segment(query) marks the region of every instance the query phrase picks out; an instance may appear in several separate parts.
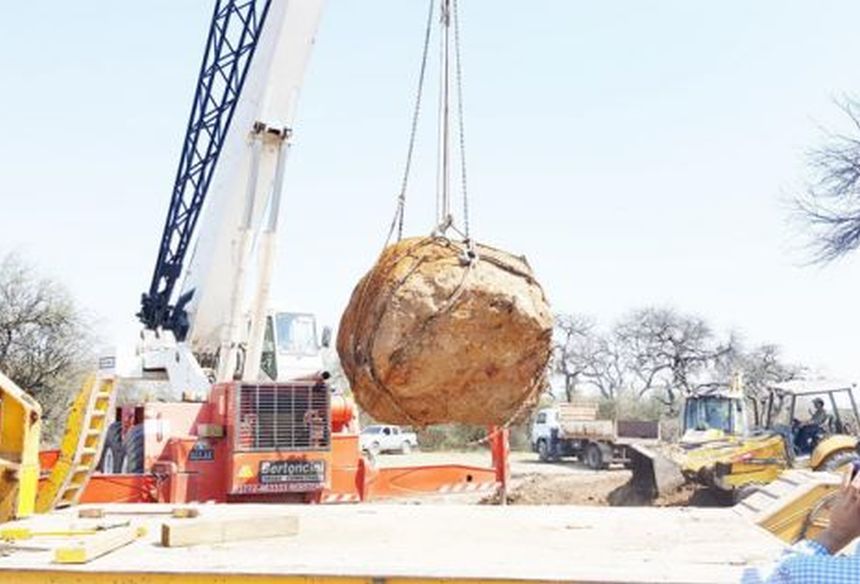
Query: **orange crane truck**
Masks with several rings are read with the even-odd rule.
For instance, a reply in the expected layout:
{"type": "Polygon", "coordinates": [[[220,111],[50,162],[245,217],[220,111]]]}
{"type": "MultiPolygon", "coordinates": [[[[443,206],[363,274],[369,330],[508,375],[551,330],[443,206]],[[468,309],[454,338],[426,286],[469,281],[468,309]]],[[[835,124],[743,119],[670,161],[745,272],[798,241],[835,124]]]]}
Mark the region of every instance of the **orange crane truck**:
{"type": "Polygon", "coordinates": [[[78,397],[60,453],[42,455],[43,469],[56,462],[36,507],[42,510],[84,502],[358,502],[386,496],[495,489],[506,477],[504,430],[494,432],[494,467],[442,466],[377,470],[361,454],[355,405],[346,394],[328,385],[321,353],[330,343],[331,331],[325,328],[320,339],[313,314],[274,310],[269,301],[287,158],[292,142],[297,101],[322,9],[322,0],[217,0],[215,7],[153,274],[137,315],[143,326],[134,364],[118,375],[117,363],[109,356],[102,360],[100,372],[78,397]]]}
{"type": "MultiPolygon", "coordinates": [[[[60,451],[37,456],[40,410],[20,389],[0,377],[0,513],[20,520],[1,525],[0,582],[72,584],[301,583],[322,582],[398,583],[575,581],[580,582],[737,582],[744,568],[772,562],[784,548],[779,541],[724,509],[688,509],[394,505],[272,505],[268,503],[369,501],[388,496],[471,491],[507,483],[507,431],[491,430],[492,467],[450,465],[376,470],[361,455],[354,407],[348,397],[328,386],[320,363],[316,329],[313,317],[271,309],[268,299],[285,166],[299,85],[321,11],[322,0],[217,0],[152,282],[139,311],[143,327],[134,375],[116,376],[116,362],[107,355],[72,404],[60,451]],[[193,513],[177,516],[175,504],[194,502],[193,513]],[[77,503],[97,503],[99,508],[73,508],[77,503]],[[36,463],[48,470],[39,483],[36,463]]],[[[457,0],[442,0],[442,24],[457,23],[457,0]]]]}

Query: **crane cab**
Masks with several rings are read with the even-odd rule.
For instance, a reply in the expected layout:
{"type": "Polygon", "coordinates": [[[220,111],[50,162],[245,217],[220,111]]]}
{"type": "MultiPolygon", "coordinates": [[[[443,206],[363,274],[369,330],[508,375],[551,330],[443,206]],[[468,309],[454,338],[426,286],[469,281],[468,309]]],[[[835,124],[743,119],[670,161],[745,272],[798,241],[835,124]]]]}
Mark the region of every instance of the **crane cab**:
{"type": "Polygon", "coordinates": [[[320,373],[324,368],[321,350],[330,346],[331,332],[327,326],[323,328],[321,340],[317,334],[317,324],[314,314],[297,312],[270,311],[266,318],[266,325],[261,356],[260,371],[269,379],[275,381],[288,381],[305,378],[320,373]]]}

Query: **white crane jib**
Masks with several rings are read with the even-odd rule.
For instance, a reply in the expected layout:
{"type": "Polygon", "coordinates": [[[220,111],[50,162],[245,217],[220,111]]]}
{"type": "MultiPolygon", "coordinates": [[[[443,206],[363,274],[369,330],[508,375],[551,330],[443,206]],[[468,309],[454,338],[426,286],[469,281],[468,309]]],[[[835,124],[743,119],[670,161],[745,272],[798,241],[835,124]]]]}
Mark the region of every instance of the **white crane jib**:
{"type": "MultiPolygon", "coordinates": [[[[245,347],[243,379],[258,379],[272,269],[284,170],[301,85],[320,19],[323,0],[269,0],[264,15],[240,91],[237,96],[211,177],[192,253],[182,272],[180,298],[191,297],[183,306],[187,333],[177,347],[176,360],[186,361],[195,354],[203,364],[216,366],[216,381],[233,379],[240,356],[240,346],[245,347]]],[[[201,389],[200,384],[188,380],[203,374],[198,362],[191,362],[184,369],[198,371],[173,372],[191,389],[201,389]]],[[[153,333],[148,336],[150,347],[170,341],[171,335],[153,333]]],[[[241,46],[242,38],[227,39],[237,47],[241,46]]],[[[211,35],[220,32],[214,20],[211,35]]]]}

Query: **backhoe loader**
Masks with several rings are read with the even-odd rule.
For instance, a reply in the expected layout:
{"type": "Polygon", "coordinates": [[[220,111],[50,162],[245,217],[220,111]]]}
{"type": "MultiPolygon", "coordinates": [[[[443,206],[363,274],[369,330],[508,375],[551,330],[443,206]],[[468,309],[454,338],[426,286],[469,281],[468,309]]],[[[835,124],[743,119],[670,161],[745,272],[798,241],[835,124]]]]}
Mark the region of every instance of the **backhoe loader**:
{"type": "Polygon", "coordinates": [[[860,416],[852,393],[853,385],[817,385],[795,382],[770,387],[764,405],[745,398],[740,384],[688,396],[684,404],[681,422],[681,438],[677,444],[652,448],[636,447],[633,458],[634,485],[642,492],[654,497],[666,495],[685,483],[696,483],[710,488],[734,500],[740,500],[757,487],[774,481],[787,468],[807,468],[813,470],[837,470],[855,458],[858,440],[855,434],[860,426],[860,416]],[[817,397],[828,398],[832,412],[821,422],[801,422],[797,417],[799,404],[817,397]],[[845,419],[844,412],[850,412],[849,419],[845,419]]]}

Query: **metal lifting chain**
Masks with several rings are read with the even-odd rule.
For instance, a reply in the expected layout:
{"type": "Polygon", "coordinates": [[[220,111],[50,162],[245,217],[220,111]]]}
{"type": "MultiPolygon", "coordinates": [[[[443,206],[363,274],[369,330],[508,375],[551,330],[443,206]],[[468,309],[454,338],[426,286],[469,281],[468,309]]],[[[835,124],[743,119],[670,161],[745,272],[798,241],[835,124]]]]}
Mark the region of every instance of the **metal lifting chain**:
{"type": "MultiPolygon", "coordinates": [[[[440,170],[437,186],[437,214],[439,222],[433,233],[444,235],[449,228],[461,234],[471,247],[469,204],[465,141],[463,94],[463,79],[461,55],[459,8],[458,0],[441,0],[441,25],[444,29],[442,35],[442,85],[440,92],[440,170]],[[460,178],[463,207],[463,232],[456,228],[449,213],[448,189],[450,168],[448,138],[448,120],[450,102],[448,87],[450,81],[448,33],[453,22],[455,83],[456,81],[459,152],[460,156],[460,178]]],[[[430,0],[429,5],[418,84],[412,118],[406,160],[395,212],[386,241],[387,246],[396,228],[397,240],[401,240],[403,235],[406,195],[416,141],[418,122],[423,96],[435,4],[435,0],[430,0]]]]}
{"type": "Polygon", "coordinates": [[[468,199],[463,106],[463,83],[458,0],[442,0],[441,26],[443,27],[442,36],[442,78],[440,91],[439,124],[440,129],[439,144],[439,156],[437,180],[437,225],[433,233],[444,236],[448,230],[453,230],[465,240],[472,252],[472,244],[470,236],[469,203],[468,199]],[[463,212],[464,232],[457,228],[450,210],[450,186],[452,165],[450,155],[450,120],[452,101],[450,93],[452,80],[451,59],[451,31],[453,27],[454,73],[456,85],[456,91],[460,160],[460,178],[463,203],[463,212]]]}
{"type": "Polygon", "coordinates": [[[467,186],[467,180],[463,102],[463,89],[460,40],[459,11],[458,0],[453,0],[453,11],[456,79],[457,89],[458,121],[459,136],[461,187],[463,203],[463,210],[464,232],[466,240],[470,240],[469,202],[467,186]]]}
{"type": "Polygon", "coordinates": [[[396,226],[398,241],[402,239],[404,219],[406,194],[416,138],[418,121],[422,102],[429,48],[435,4],[435,0],[430,0],[427,21],[425,30],[423,50],[418,83],[413,112],[406,160],[395,212],[386,242],[387,246],[396,226]]]}

